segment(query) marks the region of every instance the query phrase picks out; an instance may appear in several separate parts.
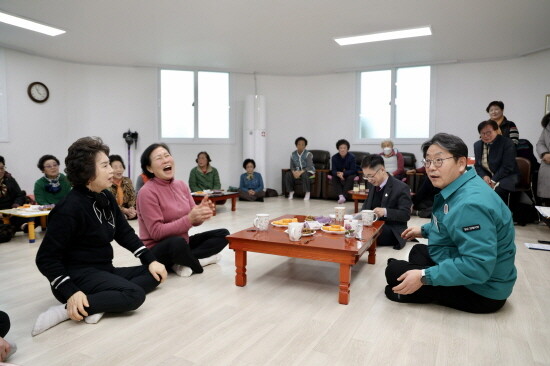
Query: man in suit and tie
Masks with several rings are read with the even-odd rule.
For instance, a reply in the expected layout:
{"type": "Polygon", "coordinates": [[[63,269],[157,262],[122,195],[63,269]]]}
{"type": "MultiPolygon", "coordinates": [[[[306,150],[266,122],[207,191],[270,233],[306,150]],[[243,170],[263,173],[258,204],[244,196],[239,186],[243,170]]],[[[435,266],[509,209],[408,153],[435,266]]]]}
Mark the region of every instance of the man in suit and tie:
{"type": "Polygon", "coordinates": [[[412,204],[409,186],[386,172],[383,159],[378,155],[368,155],[362,162],[362,171],[369,190],[369,194],[361,209],[364,210],[373,210],[380,220],[386,221],[381,234],[378,240],[379,245],[384,246],[392,246],[397,250],[402,249],[406,245],[406,240],[401,237],[401,233],[407,228],[407,222],[409,221],[412,204]]]}

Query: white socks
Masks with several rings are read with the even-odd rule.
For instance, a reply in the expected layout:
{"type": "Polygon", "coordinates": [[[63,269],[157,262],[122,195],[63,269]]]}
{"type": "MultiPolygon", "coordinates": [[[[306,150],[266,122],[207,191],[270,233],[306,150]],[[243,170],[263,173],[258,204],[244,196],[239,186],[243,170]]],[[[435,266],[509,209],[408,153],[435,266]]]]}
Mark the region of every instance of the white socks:
{"type": "Polygon", "coordinates": [[[294,191],[290,192],[289,193],[288,199],[291,200],[293,199],[294,191]]]}
{"type": "Polygon", "coordinates": [[[207,265],[218,263],[221,259],[221,254],[219,253],[212,256],[205,258],[199,259],[199,262],[201,265],[203,267],[207,265]]]}
{"type": "Polygon", "coordinates": [[[306,192],[304,198],[304,200],[309,200],[310,198],[310,192],[306,192]]]}
{"type": "Polygon", "coordinates": [[[103,312],[99,313],[95,313],[97,314],[90,315],[84,318],[84,321],[88,324],[97,324],[101,318],[102,318],[105,313],[103,312]]]}
{"type": "MultiPolygon", "coordinates": [[[[10,350],[6,355],[3,361],[5,361],[12,355],[17,351],[17,347],[16,344],[6,340],[10,346],[10,350]]],[[[0,360],[0,365],[4,365],[2,362],[2,360],[0,360]]],[[[6,365],[8,365],[7,363],[6,365]]]]}
{"type": "Polygon", "coordinates": [[[193,272],[191,268],[186,266],[175,264],[172,267],[172,268],[177,275],[181,277],[189,277],[191,276],[193,272]]]}
{"type": "Polygon", "coordinates": [[[61,305],[53,306],[46,311],[40,314],[35,323],[31,333],[33,337],[60,323],[69,319],[66,308],[65,307],[65,303],[61,305]]]}
{"type": "Polygon", "coordinates": [[[344,196],[343,195],[339,195],[338,204],[342,204],[346,202],[346,200],[344,196]]]}

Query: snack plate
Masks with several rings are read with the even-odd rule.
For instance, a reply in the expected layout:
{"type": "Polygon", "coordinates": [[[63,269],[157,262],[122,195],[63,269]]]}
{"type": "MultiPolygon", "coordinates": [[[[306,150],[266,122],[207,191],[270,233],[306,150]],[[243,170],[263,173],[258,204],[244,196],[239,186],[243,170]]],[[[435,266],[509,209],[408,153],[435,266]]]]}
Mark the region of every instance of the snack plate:
{"type": "Polygon", "coordinates": [[[322,231],[326,233],[333,234],[345,234],[345,230],[339,231],[333,231],[325,230],[322,226],[321,231],[322,231]]]}
{"type": "MultiPolygon", "coordinates": [[[[315,231],[311,232],[313,233],[303,234],[302,233],[302,237],[314,236],[313,235],[317,232],[315,231]]],[[[288,230],[283,231],[288,234],[288,230]]]]}

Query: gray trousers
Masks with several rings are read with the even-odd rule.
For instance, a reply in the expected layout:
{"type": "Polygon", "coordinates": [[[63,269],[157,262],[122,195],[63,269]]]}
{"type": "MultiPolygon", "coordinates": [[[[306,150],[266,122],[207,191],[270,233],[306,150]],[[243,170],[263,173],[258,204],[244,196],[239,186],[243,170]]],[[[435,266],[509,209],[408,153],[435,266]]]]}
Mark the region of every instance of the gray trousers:
{"type": "Polygon", "coordinates": [[[286,190],[289,192],[294,192],[295,189],[294,189],[296,182],[301,181],[303,186],[303,191],[306,192],[310,192],[311,188],[311,183],[312,179],[311,178],[312,174],[308,172],[304,172],[298,179],[295,179],[293,174],[292,171],[287,171],[285,176],[285,180],[286,190]]]}

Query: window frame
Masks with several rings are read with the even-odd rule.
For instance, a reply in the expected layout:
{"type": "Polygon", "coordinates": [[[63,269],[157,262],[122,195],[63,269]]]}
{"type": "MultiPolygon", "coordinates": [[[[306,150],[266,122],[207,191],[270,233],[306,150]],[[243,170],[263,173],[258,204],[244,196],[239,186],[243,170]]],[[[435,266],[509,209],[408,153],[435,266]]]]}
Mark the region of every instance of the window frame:
{"type": "Polygon", "coordinates": [[[358,71],[356,74],[356,98],[354,132],[355,137],[354,142],[356,144],[379,145],[383,140],[390,139],[396,145],[411,145],[420,144],[430,138],[434,134],[435,96],[435,68],[431,65],[415,65],[411,66],[403,66],[387,68],[378,68],[358,71]],[[430,66],[430,89],[429,124],[428,129],[429,133],[429,137],[407,138],[399,138],[395,137],[396,125],[396,107],[395,100],[397,93],[397,70],[405,68],[425,67],[430,66]],[[382,71],[391,70],[391,97],[390,120],[390,136],[382,138],[360,138],[361,122],[361,94],[362,90],[361,79],[362,72],[382,71]]]}
{"type": "Polygon", "coordinates": [[[235,144],[235,136],[234,119],[232,111],[232,90],[231,86],[233,82],[233,74],[229,72],[209,70],[199,69],[160,68],[159,68],[157,73],[158,79],[158,100],[157,104],[158,120],[159,121],[157,131],[160,141],[170,144],[216,144],[220,145],[225,144],[235,144]],[[182,71],[193,72],[195,105],[194,106],[194,137],[190,138],[176,137],[178,138],[166,137],[162,137],[162,95],[161,91],[162,87],[162,82],[161,73],[163,70],[176,71],[182,71]],[[198,78],[199,72],[223,73],[228,75],[228,125],[229,137],[225,138],[202,138],[198,137],[199,119],[198,111],[199,107],[197,102],[198,98],[198,78]]]}

